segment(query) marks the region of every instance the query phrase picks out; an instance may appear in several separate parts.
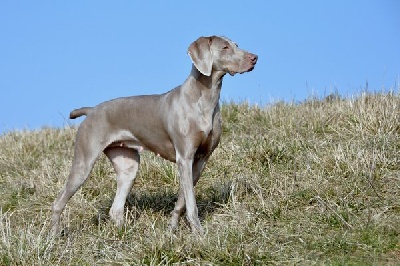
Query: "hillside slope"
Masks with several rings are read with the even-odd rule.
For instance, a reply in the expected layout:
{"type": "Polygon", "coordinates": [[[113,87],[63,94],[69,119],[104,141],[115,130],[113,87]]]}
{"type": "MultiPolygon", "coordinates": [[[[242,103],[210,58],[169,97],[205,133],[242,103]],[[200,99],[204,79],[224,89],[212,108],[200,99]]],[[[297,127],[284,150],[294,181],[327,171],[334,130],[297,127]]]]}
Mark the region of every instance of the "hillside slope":
{"type": "Polygon", "coordinates": [[[223,104],[223,137],[200,180],[196,190],[201,220],[207,233],[202,239],[195,238],[182,218],[179,230],[173,235],[165,232],[170,212],[173,208],[179,183],[175,166],[148,153],[143,152],[138,176],[126,207],[126,226],[118,231],[109,220],[108,213],[116,189],[113,168],[103,155],[96,164],[89,179],[68,204],[63,216],[64,236],[51,238],[48,233],[51,204],[63,185],[71,164],[76,128],[53,129],[45,128],[37,131],[9,132],[0,137],[0,265],[53,265],[142,264],[161,265],[179,262],[190,264],[211,263],[215,265],[292,264],[312,265],[317,264],[397,265],[400,259],[400,98],[398,94],[363,94],[357,98],[347,99],[331,96],[321,100],[312,99],[298,104],[277,103],[263,108],[241,104],[223,104]]]}

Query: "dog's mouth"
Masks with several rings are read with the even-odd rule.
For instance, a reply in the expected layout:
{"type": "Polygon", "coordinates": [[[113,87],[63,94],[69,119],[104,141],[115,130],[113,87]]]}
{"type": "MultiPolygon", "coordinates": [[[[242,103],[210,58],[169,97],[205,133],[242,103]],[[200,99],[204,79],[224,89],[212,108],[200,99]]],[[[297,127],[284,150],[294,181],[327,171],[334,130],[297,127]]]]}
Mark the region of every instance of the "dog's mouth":
{"type": "Polygon", "coordinates": [[[255,63],[251,65],[247,70],[239,72],[241,74],[252,71],[255,67],[255,63]]]}
{"type": "Polygon", "coordinates": [[[255,63],[252,63],[249,67],[242,70],[232,71],[234,70],[229,70],[228,73],[232,76],[233,76],[238,73],[241,74],[252,71],[255,67],[255,63]]]}

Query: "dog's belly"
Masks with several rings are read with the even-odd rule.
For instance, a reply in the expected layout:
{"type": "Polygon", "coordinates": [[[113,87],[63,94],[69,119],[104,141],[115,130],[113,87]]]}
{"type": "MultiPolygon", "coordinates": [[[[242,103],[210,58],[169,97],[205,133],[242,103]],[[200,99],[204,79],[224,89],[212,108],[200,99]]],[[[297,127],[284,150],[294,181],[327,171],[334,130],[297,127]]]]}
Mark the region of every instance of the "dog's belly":
{"type": "Polygon", "coordinates": [[[137,150],[139,152],[146,150],[150,151],[163,158],[170,161],[175,162],[176,162],[176,152],[171,142],[169,141],[159,142],[155,144],[156,143],[142,143],[137,140],[123,140],[119,141],[115,141],[106,148],[119,147],[124,147],[137,150]]]}

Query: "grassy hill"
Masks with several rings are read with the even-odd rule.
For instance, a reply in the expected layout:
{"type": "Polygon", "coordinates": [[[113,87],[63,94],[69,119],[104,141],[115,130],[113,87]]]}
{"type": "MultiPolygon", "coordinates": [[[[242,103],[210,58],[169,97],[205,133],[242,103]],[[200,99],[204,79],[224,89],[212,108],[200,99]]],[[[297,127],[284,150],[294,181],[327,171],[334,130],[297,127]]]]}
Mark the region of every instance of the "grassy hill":
{"type": "Polygon", "coordinates": [[[126,207],[126,226],[118,231],[109,220],[108,213],[116,188],[114,173],[111,165],[104,156],[100,158],[87,182],[69,202],[63,216],[64,235],[53,239],[48,233],[51,204],[63,185],[70,168],[76,128],[55,129],[45,128],[37,131],[9,132],[0,137],[0,265],[135,265],[140,264],[161,265],[179,262],[191,265],[210,263],[216,265],[280,265],[284,264],[317,265],[400,265],[400,96],[396,94],[363,94],[347,100],[334,95],[321,100],[313,98],[298,104],[278,103],[262,108],[245,104],[223,104],[223,136],[220,145],[215,151],[196,189],[200,215],[206,234],[203,239],[195,238],[183,218],[178,231],[173,235],[166,232],[170,212],[173,208],[179,184],[175,166],[149,153],[143,152],[138,176],[126,207]]]}

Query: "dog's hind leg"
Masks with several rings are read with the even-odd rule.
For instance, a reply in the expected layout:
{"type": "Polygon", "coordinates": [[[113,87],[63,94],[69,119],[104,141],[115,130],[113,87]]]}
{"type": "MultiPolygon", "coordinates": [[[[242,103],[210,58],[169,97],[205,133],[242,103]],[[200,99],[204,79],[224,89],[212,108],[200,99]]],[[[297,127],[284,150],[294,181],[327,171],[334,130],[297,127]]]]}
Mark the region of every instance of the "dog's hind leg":
{"type": "Polygon", "coordinates": [[[123,147],[112,147],[106,149],[105,153],[112,163],[117,175],[117,189],[114,201],[110,210],[110,218],[113,220],[117,227],[121,227],[123,224],[123,215],[125,202],[128,195],[133,185],[138,169],[140,158],[138,151],[136,150],[123,147]]]}
{"type": "Polygon", "coordinates": [[[70,173],[66,181],[65,185],[63,189],[58,196],[54,203],[52,207],[52,221],[51,219],[53,235],[59,231],[60,216],[70,198],[75,194],[89,176],[95,162],[105,147],[100,146],[97,138],[88,138],[89,134],[85,131],[77,134],[75,146],[74,156],[72,165],[70,173]]]}

